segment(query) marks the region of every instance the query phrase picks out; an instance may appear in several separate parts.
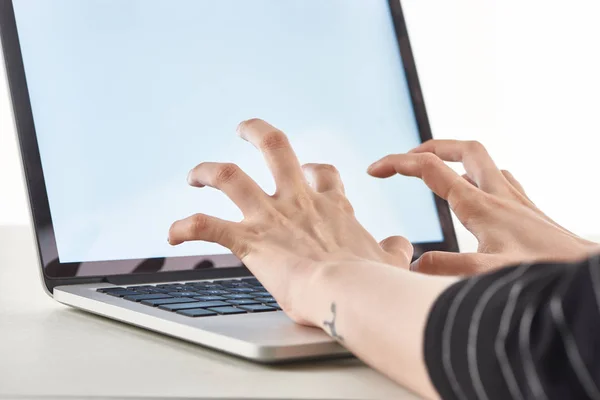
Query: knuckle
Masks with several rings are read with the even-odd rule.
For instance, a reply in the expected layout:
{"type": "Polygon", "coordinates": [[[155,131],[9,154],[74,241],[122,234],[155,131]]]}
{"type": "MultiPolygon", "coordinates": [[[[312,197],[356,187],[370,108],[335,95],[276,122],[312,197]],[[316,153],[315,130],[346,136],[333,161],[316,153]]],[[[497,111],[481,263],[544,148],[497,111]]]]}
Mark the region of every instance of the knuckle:
{"type": "Polygon", "coordinates": [[[354,214],[355,211],[353,206],[350,201],[342,191],[336,191],[332,191],[328,192],[327,196],[334,204],[336,206],[344,212],[350,214],[354,214]]]}
{"type": "Polygon", "coordinates": [[[260,141],[260,148],[263,150],[275,150],[286,147],[288,146],[288,142],[287,138],[283,132],[276,130],[271,130],[263,135],[260,141]]]}
{"type": "Polygon", "coordinates": [[[336,167],[330,164],[318,164],[318,169],[324,172],[335,174],[339,174],[339,173],[336,167]]]}
{"type": "Polygon", "coordinates": [[[346,212],[350,214],[354,214],[355,211],[353,206],[349,200],[344,196],[343,195],[339,202],[341,209],[346,212]]]}
{"type": "Polygon", "coordinates": [[[403,249],[411,249],[413,248],[411,242],[406,238],[402,236],[394,236],[391,238],[393,238],[395,245],[403,249]]]}
{"type": "Polygon", "coordinates": [[[382,246],[384,250],[398,255],[402,255],[406,260],[406,261],[410,263],[414,250],[413,244],[405,238],[400,236],[395,236],[382,246]]]}
{"type": "Polygon", "coordinates": [[[442,162],[440,158],[434,154],[432,153],[422,153],[420,159],[420,163],[423,169],[425,170],[436,169],[439,167],[442,162]]]}
{"type": "Polygon", "coordinates": [[[394,247],[395,245],[395,243],[396,237],[388,237],[386,238],[380,242],[380,246],[384,248],[385,249],[389,247],[394,247]]]}
{"type": "Polygon", "coordinates": [[[476,198],[468,198],[457,200],[453,208],[457,216],[461,215],[459,219],[468,230],[478,225],[477,224],[486,219],[486,216],[490,215],[492,210],[498,207],[493,198],[485,193],[484,193],[476,198]]]}
{"type": "Polygon", "coordinates": [[[215,185],[222,185],[227,183],[231,181],[238,174],[240,170],[237,165],[230,163],[220,165],[216,172],[215,178],[215,185]]]}
{"type": "Polygon", "coordinates": [[[249,244],[245,241],[241,240],[235,241],[230,250],[241,260],[245,259],[250,253],[251,252],[251,248],[249,244]]]}
{"type": "Polygon", "coordinates": [[[481,153],[486,153],[486,148],[481,142],[474,140],[467,142],[467,149],[468,151],[476,154],[481,153]]]}
{"type": "Polygon", "coordinates": [[[208,219],[206,215],[200,214],[195,214],[192,218],[191,230],[194,235],[198,235],[206,230],[208,226],[208,219]]]}
{"type": "Polygon", "coordinates": [[[427,252],[423,254],[422,254],[419,260],[418,264],[418,268],[419,272],[426,272],[431,271],[433,266],[435,265],[436,259],[436,253],[432,252],[427,252]]]}
{"type": "Polygon", "coordinates": [[[461,200],[460,196],[455,196],[455,195],[460,192],[458,190],[459,186],[463,184],[463,180],[464,178],[460,176],[458,176],[449,184],[448,189],[446,194],[446,198],[450,201],[455,199],[455,197],[459,197],[455,200],[461,200]]]}
{"type": "Polygon", "coordinates": [[[312,208],[313,208],[313,200],[309,193],[305,191],[299,191],[298,193],[294,194],[291,200],[291,202],[295,208],[305,210],[312,208]]]}

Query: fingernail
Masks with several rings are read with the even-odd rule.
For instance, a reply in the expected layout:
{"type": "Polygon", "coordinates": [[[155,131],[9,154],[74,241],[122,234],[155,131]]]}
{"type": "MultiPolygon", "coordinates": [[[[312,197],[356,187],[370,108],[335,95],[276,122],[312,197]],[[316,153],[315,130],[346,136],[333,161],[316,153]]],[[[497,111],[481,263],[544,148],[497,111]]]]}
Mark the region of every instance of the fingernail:
{"type": "Polygon", "coordinates": [[[378,161],[372,164],[368,167],[367,172],[372,172],[380,163],[380,161],[378,161]]]}
{"type": "Polygon", "coordinates": [[[240,122],[237,127],[236,130],[237,135],[243,138],[242,131],[242,129],[241,129],[243,125],[246,121],[245,119],[244,121],[240,122]]]}
{"type": "Polygon", "coordinates": [[[410,264],[409,270],[414,272],[418,272],[419,266],[419,260],[421,259],[418,259],[414,261],[410,264]]]}
{"type": "Polygon", "coordinates": [[[190,171],[190,172],[187,177],[187,181],[188,185],[198,188],[202,188],[206,186],[207,185],[203,184],[196,179],[195,174],[191,173],[194,171],[190,171]]]}

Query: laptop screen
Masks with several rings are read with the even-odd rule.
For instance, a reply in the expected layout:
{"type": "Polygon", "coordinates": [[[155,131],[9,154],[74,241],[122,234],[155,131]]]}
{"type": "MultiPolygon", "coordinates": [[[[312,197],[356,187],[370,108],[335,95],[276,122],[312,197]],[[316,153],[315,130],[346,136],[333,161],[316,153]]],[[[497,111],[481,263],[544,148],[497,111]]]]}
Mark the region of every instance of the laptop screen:
{"type": "Polygon", "coordinates": [[[421,142],[387,0],[320,0],[296,1],[266,0],[13,0],[14,9],[60,263],[230,254],[226,249],[212,243],[196,242],[172,248],[165,239],[171,222],[198,212],[238,221],[243,217],[233,203],[217,190],[190,188],[185,181],[189,170],[202,161],[235,162],[271,194],[274,184],[259,152],[234,134],[238,122],[255,116],[264,119],[286,132],[301,162],[331,163],[338,167],[358,219],[378,239],[400,234],[415,242],[443,242],[443,234],[432,193],[417,179],[399,177],[380,181],[367,175],[368,164],[389,153],[405,152],[421,142]]]}

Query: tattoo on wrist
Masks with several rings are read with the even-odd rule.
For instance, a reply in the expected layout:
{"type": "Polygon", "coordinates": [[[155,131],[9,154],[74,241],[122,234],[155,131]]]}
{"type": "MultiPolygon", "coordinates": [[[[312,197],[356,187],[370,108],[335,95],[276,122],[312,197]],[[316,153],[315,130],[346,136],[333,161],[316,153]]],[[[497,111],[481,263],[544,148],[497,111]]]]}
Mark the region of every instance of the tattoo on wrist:
{"type": "Polygon", "coordinates": [[[336,305],[334,301],[331,305],[331,309],[332,315],[331,321],[325,321],[323,322],[324,326],[329,328],[330,334],[333,338],[339,341],[343,341],[343,337],[338,333],[335,325],[336,319],[336,305]]]}

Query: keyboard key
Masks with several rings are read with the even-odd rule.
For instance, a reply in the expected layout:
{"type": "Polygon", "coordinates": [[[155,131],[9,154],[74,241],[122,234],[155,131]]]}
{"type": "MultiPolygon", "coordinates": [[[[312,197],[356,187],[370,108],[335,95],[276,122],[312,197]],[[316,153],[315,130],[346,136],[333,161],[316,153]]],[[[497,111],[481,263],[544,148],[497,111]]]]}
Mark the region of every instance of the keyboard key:
{"type": "Polygon", "coordinates": [[[195,296],[193,297],[209,297],[218,296],[208,293],[204,291],[199,290],[195,292],[195,296]]]}
{"type": "Polygon", "coordinates": [[[169,289],[157,288],[153,288],[151,289],[145,289],[147,292],[152,293],[161,293],[166,294],[172,291],[169,289]]]}
{"type": "Polygon", "coordinates": [[[197,296],[193,298],[201,301],[211,301],[222,300],[226,300],[226,298],[221,296],[197,296]]]}
{"type": "Polygon", "coordinates": [[[105,293],[117,291],[129,290],[129,289],[121,287],[110,287],[106,288],[99,288],[95,291],[105,293]]]}
{"type": "Polygon", "coordinates": [[[133,290],[137,292],[153,292],[162,291],[165,289],[153,287],[131,287],[127,289],[129,290],[133,290]]]}
{"type": "Polygon", "coordinates": [[[216,290],[201,290],[201,291],[203,294],[218,295],[228,294],[229,292],[225,290],[218,289],[216,290]]]}
{"type": "Polygon", "coordinates": [[[159,287],[159,289],[168,290],[171,292],[180,291],[194,291],[199,289],[195,287],[188,285],[173,285],[171,286],[165,286],[159,287]]]}
{"type": "Polygon", "coordinates": [[[210,311],[203,309],[192,309],[190,310],[183,310],[177,311],[177,313],[183,315],[191,317],[197,317],[212,316],[217,315],[217,313],[212,311],[210,311]]]}
{"type": "Polygon", "coordinates": [[[172,297],[165,294],[137,294],[135,295],[125,296],[124,299],[137,302],[145,300],[164,299],[168,298],[172,298],[172,297]]]}
{"type": "Polygon", "coordinates": [[[178,286],[182,286],[184,284],[178,283],[172,283],[168,284],[162,284],[156,285],[156,287],[161,288],[170,288],[178,286]]]}
{"type": "Polygon", "coordinates": [[[226,306],[230,306],[229,304],[221,301],[214,301],[212,302],[198,302],[179,304],[168,304],[159,306],[160,310],[161,309],[172,311],[181,309],[204,308],[213,307],[226,306]]]}
{"type": "Polygon", "coordinates": [[[237,287],[248,287],[252,286],[248,283],[237,280],[228,280],[224,281],[216,281],[223,286],[228,288],[237,287]]]}
{"type": "Polygon", "coordinates": [[[272,297],[258,297],[260,298],[255,298],[255,300],[260,301],[262,303],[276,303],[276,300],[272,297]]]}
{"type": "Polygon", "coordinates": [[[257,304],[253,305],[240,305],[239,308],[252,312],[262,312],[273,311],[277,311],[277,309],[276,308],[260,304],[257,304]]]}
{"type": "Polygon", "coordinates": [[[234,287],[247,288],[251,288],[255,287],[251,284],[246,282],[240,282],[238,283],[233,283],[225,285],[226,287],[230,288],[234,287]]]}
{"type": "Polygon", "coordinates": [[[222,296],[228,299],[251,299],[255,297],[256,296],[245,294],[227,294],[229,295],[224,295],[222,296]]]}
{"type": "Polygon", "coordinates": [[[223,289],[225,288],[223,285],[210,283],[200,283],[196,284],[190,285],[197,289],[204,290],[212,290],[223,289]]]}
{"type": "Polygon", "coordinates": [[[196,302],[196,300],[188,298],[180,297],[176,298],[167,298],[163,299],[145,300],[141,301],[141,304],[152,306],[156,306],[168,304],[172,304],[189,303],[196,302]]]}
{"type": "Polygon", "coordinates": [[[138,293],[134,291],[128,290],[123,290],[119,291],[114,291],[106,292],[104,293],[111,296],[120,297],[121,297],[133,295],[137,295],[138,293]]]}
{"type": "Polygon", "coordinates": [[[242,287],[233,287],[228,289],[230,291],[228,292],[241,293],[251,293],[255,291],[255,289],[254,288],[242,287]]]}
{"type": "Polygon", "coordinates": [[[193,285],[184,285],[179,287],[181,288],[176,290],[183,291],[198,291],[199,289],[197,286],[193,285]]]}
{"type": "Polygon", "coordinates": [[[174,286],[163,288],[161,289],[166,289],[170,291],[170,292],[179,291],[192,291],[197,290],[197,288],[186,285],[177,285],[179,286],[174,286]]]}
{"type": "Polygon", "coordinates": [[[254,293],[251,294],[256,298],[257,297],[271,297],[271,294],[267,292],[256,292],[254,293]]]}
{"type": "Polygon", "coordinates": [[[146,289],[153,289],[156,287],[149,285],[143,285],[139,286],[130,286],[126,288],[129,290],[146,289]]]}
{"type": "Polygon", "coordinates": [[[168,295],[175,297],[191,297],[198,296],[198,293],[196,292],[169,292],[168,295]]]}
{"type": "Polygon", "coordinates": [[[213,311],[218,313],[222,315],[247,313],[245,312],[247,311],[231,306],[227,306],[229,307],[222,307],[208,308],[209,311],[213,311]]]}
{"type": "Polygon", "coordinates": [[[282,310],[281,306],[277,303],[269,303],[268,305],[271,307],[273,307],[279,310],[282,310]]]}
{"type": "Polygon", "coordinates": [[[255,304],[259,304],[261,303],[253,299],[231,299],[226,301],[228,303],[236,305],[246,305],[255,304]]]}
{"type": "Polygon", "coordinates": [[[255,278],[245,278],[240,280],[243,282],[246,282],[252,284],[257,283],[255,284],[260,284],[260,282],[255,278]]]}

